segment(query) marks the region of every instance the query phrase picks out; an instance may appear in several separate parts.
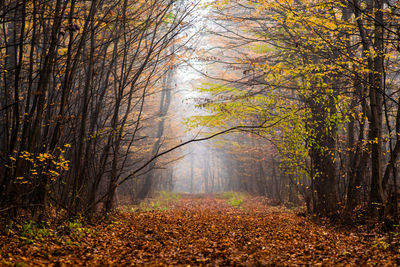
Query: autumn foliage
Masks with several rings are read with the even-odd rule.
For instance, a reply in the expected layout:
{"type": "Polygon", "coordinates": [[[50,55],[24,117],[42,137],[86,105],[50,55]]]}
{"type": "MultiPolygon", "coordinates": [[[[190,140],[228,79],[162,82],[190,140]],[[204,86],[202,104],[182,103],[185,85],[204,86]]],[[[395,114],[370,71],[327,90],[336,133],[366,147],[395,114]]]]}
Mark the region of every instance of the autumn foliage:
{"type": "Polygon", "coordinates": [[[154,266],[175,265],[237,265],[241,266],[256,265],[327,265],[344,266],[349,264],[354,266],[367,265],[393,266],[399,263],[398,237],[390,235],[383,235],[373,232],[366,233],[361,230],[355,231],[337,228],[328,224],[317,224],[289,209],[269,206],[265,198],[247,198],[240,207],[229,205],[228,198],[221,195],[183,195],[181,199],[171,203],[166,210],[136,211],[122,211],[107,220],[93,226],[74,223],[61,225],[55,229],[45,227],[31,231],[26,225],[17,235],[3,233],[0,240],[0,263],[36,265],[60,264],[87,265],[136,265],[149,264],[154,266]]]}
{"type": "Polygon", "coordinates": [[[400,1],[382,0],[203,0],[66,0],[0,0],[0,264],[63,265],[142,265],[400,265],[398,198],[398,186],[400,147],[400,19],[400,1]],[[187,148],[202,141],[202,149],[187,148]],[[182,114],[188,103],[193,113],[182,114]],[[175,190],[187,192],[181,195],[171,192],[175,190]]]}

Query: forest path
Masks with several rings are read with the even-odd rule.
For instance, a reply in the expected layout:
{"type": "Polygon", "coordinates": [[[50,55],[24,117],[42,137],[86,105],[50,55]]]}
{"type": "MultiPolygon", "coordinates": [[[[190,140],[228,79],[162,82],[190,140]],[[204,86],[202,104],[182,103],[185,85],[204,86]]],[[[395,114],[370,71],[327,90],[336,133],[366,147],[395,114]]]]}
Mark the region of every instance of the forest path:
{"type": "Polygon", "coordinates": [[[75,246],[61,246],[53,241],[39,242],[28,245],[18,246],[19,255],[14,255],[14,263],[21,261],[33,264],[67,264],[92,266],[97,265],[139,265],[143,264],[158,265],[220,265],[224,266],[241,265],[291,265],[306,264],[317,265],[322,264],[327,266],[348,264],[362,266],[374,264],[392,266],[399,262],[400,255],[389,248],[385,248],[386,241],[374,235],[365,235],[339,231],[330,226],[318,225],[304,217],[298,216],[293,212],[284,208],[268,206],[262,198],[247,198],[239,208],[229,205],[226,199],[219,198],[214,195],[184,195],[172,208],[165,210],[138,212],[121,212],[108,223],[100,223],[75,246]]]}

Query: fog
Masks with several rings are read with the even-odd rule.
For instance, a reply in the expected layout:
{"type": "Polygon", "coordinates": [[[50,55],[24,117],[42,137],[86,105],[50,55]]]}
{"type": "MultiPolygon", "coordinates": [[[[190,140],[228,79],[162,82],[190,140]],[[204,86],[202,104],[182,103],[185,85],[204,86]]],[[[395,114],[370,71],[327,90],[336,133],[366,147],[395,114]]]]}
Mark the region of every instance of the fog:
{"type": "MultiPolygon", "coordinates": [[[[192,26],[186,35],[189,39],[186,50],[189,56],[180,62],[174,73],[174,90],[170,113],[170,118],[181,123],[179,128],[180,134],[176,136],[181,140],[190,140],[200,137],[207,136],[208,129],[205,127],[189,130],[186,129],[184,122],[192,116],[208,114],[203,109],[196,107],[197,99],[207,97],[196,89],[208,79],[202,74],[208,72],[208,63],[201,59],[202,55],[198,52],[211,49],[209,43],[211,36],[209,32],[213,26],[208,17],[210,12],[209,8],[204,7],[204,4],[211,1],[203,0],[199,4],[195,12],[191,15],[190,19],[192,26]]],[[[184,157],[172,165],[174,180],[174,191],[179,192],[184,192],[199,193],[209,191],[220,191],[224,189],[220,178],[222,169],[224,168],[225,157],[223,153],[218,153],[213,145],[214,140],[191,143],[180,150],[180,155],[184,157]]]]}
{"type": "MultiPolygon", "coordinates": [[[[168,114],[171,130],[168,135],[176,139],[178,143],[207,136],[220,130],[235,126],[235,122],[231,122],[221,127],[214,128],[206,126],[213,123],[212,119],[196,128],[188,128],[184,121],[194,116],[211,115],[208,110],[198,107],[210,100],[213,101],[213,96],[199,92],[198,87],[204,87],[203,83],[229,84],[225,79],[233,81],[241,78],[243,73],[241,68],[232,68],[240,57],[241,44],[237,48],[232,48],[231,40],[225,36],[231,34],[226,27],[236,27],[231,22],[216,20],[215,9],[205,6],[212,1],[202,0],[188,20],[191,26],[185,33],[180,42],[185,44],[185,53],[181,56],[177,66],[173,71],[173,95],[171,105],[168,114]]],[[[174,155],[178,160],[170,164],[168,168],[172,173],[174,185],[173,190],[177,192],[190,192],[194,193],[223,191],[230,190],[242,190],[246,188],[246,183],[241,177],[247,172],[239,167],[240,163],[238,157],[241,152],[235,144],[247,142],[241,134],[227,134],[210,140],[199,142],[194,142],[182,148],[178,155],[174,155]]],[[[258,188],[248,190],[258,192],[258,188]]],[[[261,176],[265,174],[256,174],[261,176]]]]}

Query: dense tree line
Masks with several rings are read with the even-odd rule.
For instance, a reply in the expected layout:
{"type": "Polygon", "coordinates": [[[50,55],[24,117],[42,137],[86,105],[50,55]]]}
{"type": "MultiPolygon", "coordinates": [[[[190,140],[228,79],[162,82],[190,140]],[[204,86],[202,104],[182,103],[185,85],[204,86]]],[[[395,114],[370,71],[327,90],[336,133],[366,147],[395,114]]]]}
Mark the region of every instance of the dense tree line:
{"type": "MultiPolygon", "coordinates": [[[[148,99],[161,90],[163,99],[170,97],[167,91],[159,89],[164,85],[161,78],[171,71],[171,57],[181,48],[173,42],[186,26],[185,19],[193,5],[174,0],[149,1],[133,0],[107,1],[103,0],[85,1],[72,0],[36,1],[13,1],[2,0],[0,4],[0,186],[0,211],[14,217],[21,209],[30,210],[35,219],[45,216],[51,206],[65,211],[70,215],[93,214],[99,203],[103,203],[104,211],[111,211],[119,181],[134,180],[136,192],[132,192],[135,199],[146,182],[135,173],[154,155],[148,154],[145,125],[154,117],[144,110],[148,99]]],[[[160,124],[157,138],[161,139],[162,129],[160,124]]],[[[159,112],[165,112],[165,102],[159,112]]],[[[152,152],[157,152],[158,147],[154,147],[152,152]]]]}
{"type": "MultiPolygon", "coordinates": [[[[360,218],[365,215],[385,221],[392,225],[398,218],[398,161],[400,150],[400,103],[398,70],[400,46],[399,3],[390,0],[306,1],[247,1],[216,1],[204,8],[212,9],[214,39],[209,42],[215,52],[202,56],[203,61],[214,65],[204,75],[214,79],[200,88],[206,97],[199,99],[199,107],[210,112],[187,121],[190,127],[205,126],[226,133],[236,131],[241,133],[220,139],[217,147],[208,155],[203,155],[202,170],[198,170],[192,156],[188,170],[188,191],[193,191],[196,175],[203,177],[203,191],[240,190],[268,196],[279,203],[305,201],[309,212],[332,218],[360,218]]],[[[189,25],[184,21],[195,6],[189,1],[168,0],[156,1],[129,0],[111,1],[100,0],[88,1],[3,1],[0,5],[0,212],[14,218],[22,210],[29,210],[35,219],[41,219],[53,207],[71,216],[82,214],[90,216],[100,207],[107,212],[112,210],[118,187],[123,183],[128,186],[119,190],[136,200],[145,198],[155,188],[172,189],[173,171],[154,171],[160,148],[165,140],[166,117],[171,103],[175,58],[186,42],[178,36],[189,25]]]]}
{"type": "Polygon", "coordinates": [[[269,186],[269,190],[276,186],[275,198],[286,188],[295,188],[307,202],[310,212],[334,218],[339,214],[353,219],[355,210],[389,222],[397,220],[398,168],[400,125],[398,64],[399,52],[399,6],[396,1],[370,0],[337,1],[217,1],[214,5],[215,36],[224,47],[211,60],[216,64],[224,64],[230,75],[207,74],[218,81],[205,85],[200,89],[209,96],[200,106],[212,112],[212,115],[195,117],[190,122],[191,126],[205,125],[216,128],[234,124],[263,126],[250,132],[259,137],[253,137],[270,145],[257,157],[266,161],[243,160],[251,167],[241,169],[243,178],[245,173],[255,174],[259,162],[270,173],[264,177],[281,177],[269,186]],[[226,51],[233,51],[228,58],[226,51]],[[274,160],[267,160],[272,153],[274,160]]]}

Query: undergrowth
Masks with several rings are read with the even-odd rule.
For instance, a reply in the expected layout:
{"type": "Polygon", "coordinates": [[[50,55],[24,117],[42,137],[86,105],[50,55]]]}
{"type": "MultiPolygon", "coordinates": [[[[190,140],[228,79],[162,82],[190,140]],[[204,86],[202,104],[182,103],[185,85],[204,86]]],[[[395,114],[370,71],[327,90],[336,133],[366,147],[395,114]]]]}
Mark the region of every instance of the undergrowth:
{"type": "Polygon", "coordinates": [[[47,221],[43,221],[39,223],[30,220],[16,223],[18,222],[11,221],[2,227],[2,234],[9,236],[17,236],[22,241],[28,244],[34,244],[37,242],[41,242],[45,240],[52,240],[63,246],[78,246],[81,240],[94,232],[92,229],[85,227],[83,221],[79,219],[72,221],[65,221],[61,224],[51,223],[47,221]]]}
{"type": "Polygon", "coordinates": [[[178,194],[173,192],[163,191],[159,191],[161,192],[156,193],[154,198],[148,199],[144,201],[140,204],[138,209],[141,211],[153,211],[158,210],[163,211],[167,210],[181,198],[182,197],[178,194]]]}
{"type": "Polygon", "coordinates": [[[229,192],[224,192],[217,195],[217,198],[224,199],[226,200],[227,204],[236,208],[242,208],[242,205],[246,197],[247,196],[243,193],[238,192],[228,191],[229,192]]]}
{"type": "Polygon", "coordinates": [[[155,194],[153,198],[149,198],[144,200],[138,205],[128,205],[121,208],[122,211],[129,212],[135,212],[140,211],[144,212],[155,211],[165,211],[169,209],[180,200],[181,196],[180,194],[172,192],[164,191],[165,190],[155,193],[155,194]]]}

